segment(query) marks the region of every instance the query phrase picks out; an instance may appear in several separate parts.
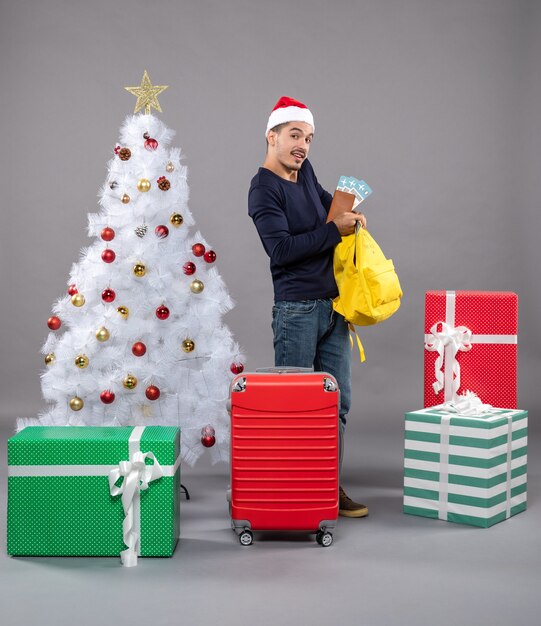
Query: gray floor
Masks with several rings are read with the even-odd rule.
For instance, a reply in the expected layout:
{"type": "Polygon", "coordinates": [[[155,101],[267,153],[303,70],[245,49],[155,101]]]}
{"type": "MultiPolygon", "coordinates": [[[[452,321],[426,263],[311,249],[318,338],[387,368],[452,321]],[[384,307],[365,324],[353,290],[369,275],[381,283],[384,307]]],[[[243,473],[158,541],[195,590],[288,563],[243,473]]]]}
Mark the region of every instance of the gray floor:
{"type": "MultiPolygon", "coordinates": [[[[401,511],[401,436],[398,421],[387,433],[369,432],[356,445],[362,459],[356,466],[347,455],[344,481],[352,495],[362,496],[371,509],[368,519],[340,519],[331,548],[321,549],[310,536],[258,534],[252,547],[241,547],[230,528],[224,493],[227,482],[226,467],[183,469],[183,481],[192,492],[192,501],[182,503],[182,536],[173,559],[141,559],[136,569],[121,569],[116,558],[12,558],[0,553],[0,621],[3,626],[51,624],[58,626],[145,624],[221,625],[256,624],[260,626],[304,623],[318,625],[341,624],[386,625],[500,625],[527,626],[539,624],[541,607],[540,454],[541,436],[531,437],[529,447],[528,511],[486,530],[403,515],[401,511]]],[[[13,425],[5,422],[0,428],[2,477],[6,473],[5,442],[13,425]]],[[[5,539],[6,480],[1,480],[1,535],[5,539]]]]}

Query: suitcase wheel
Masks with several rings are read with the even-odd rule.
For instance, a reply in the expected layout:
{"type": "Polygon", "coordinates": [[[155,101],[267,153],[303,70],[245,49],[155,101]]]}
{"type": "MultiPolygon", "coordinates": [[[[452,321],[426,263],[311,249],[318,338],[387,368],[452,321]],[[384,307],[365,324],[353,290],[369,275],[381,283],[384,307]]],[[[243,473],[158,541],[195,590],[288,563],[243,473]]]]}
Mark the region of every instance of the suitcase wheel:
{"type": "Polygon", "coordinates": [[[246,529],[239,535],[239,540],[240,544],[244,546],[248,546],[252,544],[253,542],[253,534],[250,530],[246,529]]]}
{"type": "Polygon", "coordinates": [[[333,542],[333,535],[329,532],[318,531],[316,535],[316,539],[317,543],[321,545],[323,547],[329,547],[333,542]]]}

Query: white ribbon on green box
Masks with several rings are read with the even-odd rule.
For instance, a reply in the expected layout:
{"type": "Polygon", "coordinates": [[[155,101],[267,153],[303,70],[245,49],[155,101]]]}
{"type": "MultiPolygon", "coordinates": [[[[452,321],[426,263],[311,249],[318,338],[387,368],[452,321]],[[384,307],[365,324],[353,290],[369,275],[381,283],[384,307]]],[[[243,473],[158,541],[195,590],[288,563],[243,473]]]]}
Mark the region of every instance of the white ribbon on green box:
{"type": "Polygon", "coordinates": [[[425,335],[424,343],[426,351],[437,352],[438,356],[435,365],[435,380],[433,387],[436,394],[444,389],[444,402],[455,400],[460,387],[460,365],[456,357],[459,351],[470,351],[474,344],[517,344],[517,335],[473,334],[471,330],[465,326],[455,326],[456,291],[446,291],[446,320],[438,322],[431,327],[429,333],[425,335]]]}
{"type": "Polygon", "coordinates": [[[440,470],[439,495],[439,504],[438,513],[439,519],[447,520],[448,508],[448,490],[449,468],[449,442],[450,420],[450,416],[444,415],[441,422],[440,449],[440,470]]]}
{"type": "MultiPolygon", "coordinates": [[[[461,417],[479,417],[491,414],[491,405],[483,404],[477,395],[471,392],[467,392],[454,401],[450,401],[432,408],[448,413],[442,414],[440,444],[440,488],[439,509],[438,513],[439,519],[447,521],[448,505],[449,453],[450,421],[452,416],[461,417]]],[[[512,426],[513,413],[507,416],[507,443],[506,490],[506,519],[510,517],[511,466],[512,426]]]]}
{"type": "MultiPolygon", "coordinates": [[[[138,555],[140,555],[140,492],[148,488],[149,483],[160,478],[164,475],[164,470],[152,452],[143,453],[140,449],[140,440],[145,427],[134,427],[129,439],[129,461],[120,461],[118,468],[112,469],[109,473],[109,482],[110,492],[112,496],[122,495],[122,503],[125,515],[123,523],[123,540],[127,547],[120,555],[122,564],[127,567],[137,566],[138,555]],[[154,462],[150,465],[144,463],[147,458],[154,462]],[[116,485],[120,478],[124,479],[120,485],[116,485]]],[[[180,463],[180,455],[174,465],[167,468],[173,476],[180,463]]]]}

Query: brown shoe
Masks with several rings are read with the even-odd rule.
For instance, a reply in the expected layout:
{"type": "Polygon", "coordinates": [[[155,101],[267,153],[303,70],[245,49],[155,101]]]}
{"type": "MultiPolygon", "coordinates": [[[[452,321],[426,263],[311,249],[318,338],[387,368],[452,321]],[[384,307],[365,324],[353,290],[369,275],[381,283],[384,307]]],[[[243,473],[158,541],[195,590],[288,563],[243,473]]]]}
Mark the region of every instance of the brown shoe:
{"type": "Polygon", "coordinates": [[[340,485],[339,494],[339,515],[347,517],[355,517],[355,518],[367,516],[368,514],[368,507],[363,504],[355,502],[349,498],[341,486],[340,485]]]}

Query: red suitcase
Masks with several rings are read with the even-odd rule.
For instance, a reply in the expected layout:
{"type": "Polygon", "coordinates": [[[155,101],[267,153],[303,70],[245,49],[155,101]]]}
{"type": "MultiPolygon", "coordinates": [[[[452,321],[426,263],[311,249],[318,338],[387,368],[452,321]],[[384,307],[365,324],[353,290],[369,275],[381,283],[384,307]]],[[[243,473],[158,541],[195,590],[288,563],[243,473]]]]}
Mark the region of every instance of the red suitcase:
{"type": "Polygon", "coordinates": [[[231,486],[229,496],[232,528],[237,532],[241,545],[251,545],[254,531],[264,530],[303,531],[316,533],[316,540],[323,546],[332,545],[332,533],[338,517],[339,453],[338,415],[339,407],[339,392],[336,380],[328,373],[292,368],[269,368],[239,375],[232,381],[230,397],[231,427],[231,486]]]}

